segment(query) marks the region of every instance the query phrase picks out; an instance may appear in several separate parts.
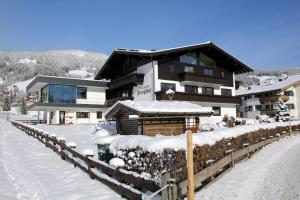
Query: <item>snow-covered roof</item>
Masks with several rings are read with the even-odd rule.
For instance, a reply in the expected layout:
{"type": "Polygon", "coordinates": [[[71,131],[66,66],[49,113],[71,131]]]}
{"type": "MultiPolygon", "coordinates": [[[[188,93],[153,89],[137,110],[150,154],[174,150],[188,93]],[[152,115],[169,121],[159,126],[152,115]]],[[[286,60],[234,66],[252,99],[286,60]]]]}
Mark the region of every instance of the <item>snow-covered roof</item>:
{"type": "Polygon", "coordinates": [[[116,111],[120,107],[124,106],[139,115],[144,114],[153,114],[151,113],[158,114],[178,114],[197,115],[202,114],[206,115],[210,115],[214,112],[213,111],[212,109],[208,107],[204,107],[196,104],[184,101],[132,101],[129,100],[125,101],[119,101],[106,112],[105,116],[106,118],[110,118],[116,111]]]}
{"type": "Polygon", "coordinates": [[[248,87],[244,88],[239,88],[236,92],[236,96],[243,95],[258,93],[270,91],[279,90],[284,89],[291,86],[291,85],[296,84],[299,80],[300,82],[300,74],[296,74],[298,75],[291,75],[287,77],[287,79],[280,81],[278,80],[280,79],[272,79],[272,84],[270,83],[261,83],[258,85],[252,85],[248,87]]]}

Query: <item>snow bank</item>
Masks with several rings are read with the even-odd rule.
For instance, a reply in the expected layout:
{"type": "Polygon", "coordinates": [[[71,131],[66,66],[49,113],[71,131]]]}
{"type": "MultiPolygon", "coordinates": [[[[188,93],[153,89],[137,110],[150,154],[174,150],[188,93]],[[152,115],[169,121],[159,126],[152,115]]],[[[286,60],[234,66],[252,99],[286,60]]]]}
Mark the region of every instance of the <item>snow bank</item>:
{"type": "Polygon", "coordinates": [[[109,144],[114,140],[118,138],[126,137],[123,135],[113,135],[111,136],[104,136],[99,138],[96,142],[96,144],[109,144]]]}
{"type": "MultiPolygon", "coordinates": [[[[116,155],[118,150],[131,149],[135,149],[139,148],[144,151],[151,152],[162,153],[164,149],[172,149],[176,151],[181,150],[186,150],[186,134],[182,134],[175,136],[163,136],[159,135],[154,137],[149,136],[137,135],[124,136],[124,137],[113,140],[110,145],[110,152],[116,155]]],[[[252,132],[257,131],[261,129],[272,129],[278,127],[284,126],[288,126],[290,124],[287,122],[278,122],[280,123],[275,123],[259,124],[238,126],[233,128],[221,128],[213,131],[207,132],[202,132],[193,134],[193,145],[198,146],[202,146],[206,144],[211,145],[215,144],[216,142],[226,138],[236,137],[243,134],[252,132]]],[[[293,121],[291,125],[296,125],[300,123],[299,121],[293,121]]]]}
{"type": "Polygon", "coordinates": [[[83,155],[88,156],[94,156],[94,152],[92,150],[88,149],[87,149],[83,151],[83,155]]]}

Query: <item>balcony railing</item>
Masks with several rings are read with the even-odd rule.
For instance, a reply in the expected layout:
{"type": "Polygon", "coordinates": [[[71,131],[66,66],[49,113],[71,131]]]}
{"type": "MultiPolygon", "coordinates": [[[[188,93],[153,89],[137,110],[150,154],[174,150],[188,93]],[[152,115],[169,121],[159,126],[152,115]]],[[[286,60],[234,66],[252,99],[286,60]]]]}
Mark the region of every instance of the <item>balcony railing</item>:
{"type": "Polygon", "coordinates": [[[200,82],[211,83],[223,85],[225,84],[225,79],[221,78],[222,77],[212,76],[204,76],[197,74],[189,73],[185,72],[178,74],[180,81],[185,81],[200,82]]]}
{"type": "MultiPolygon", "coordinates": [[[[212,95],[194,94],[180,92],[176,92],[174,95],[173,100],[184,101],[190,101],[207,102],[220,103],[224,103],[241,104],[241,102],[242,102],[240,97],[229,96],[219,95],[212,95]]],[[[156,92],[156,96],[157,100],[169,100],[169,96],[163,92],[156,92]]]]}
{"type": "Polygon", "coordinates": [[[135,72],[133,73],[131,73],[114,80],[112,80],[109,84],[109,88],[110,90],[118,88],[118,87],[126,85],[131,83],[135,85],[140,84],[142,84],[144,80],[144,74],[140,74],[135,72]]]}
{"type": "Polygon", "coordinates": [[[261,103],[268,102],[274,102],[278,101],[281,96],[279,95],[275,95],[271,96],[263,97],[259,98],[259,100],[261,103]]]}
{"type": "Polygon", "coordinates": [[[114,105],[117,101],[128,100],[132,100],[135,98],[131,97],[119,97],[117,98],[109,99],[106,101],[106,105],[109,107],[114,105]]]}

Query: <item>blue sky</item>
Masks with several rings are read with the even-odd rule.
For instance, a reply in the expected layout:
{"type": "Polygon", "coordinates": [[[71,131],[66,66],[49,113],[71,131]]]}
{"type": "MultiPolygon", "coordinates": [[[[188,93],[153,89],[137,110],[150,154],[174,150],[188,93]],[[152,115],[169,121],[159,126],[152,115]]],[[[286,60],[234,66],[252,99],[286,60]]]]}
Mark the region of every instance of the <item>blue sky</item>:
{"type": "Polygon", "coordinates": [[[291,67],[300,66],[300,1],[270,1],[242,0],[236,1],[230,0],[208,1],[168,0],[126,0],[104,0],[86,0],[78,1],[72,0],[0,0],[0,51],[15,50],[31,50],[76,49],[100,52],[110,54],[114,48],[132,48],[159,49],[212,41],[251,67],[280,67],[287,66],[291,67]]]}

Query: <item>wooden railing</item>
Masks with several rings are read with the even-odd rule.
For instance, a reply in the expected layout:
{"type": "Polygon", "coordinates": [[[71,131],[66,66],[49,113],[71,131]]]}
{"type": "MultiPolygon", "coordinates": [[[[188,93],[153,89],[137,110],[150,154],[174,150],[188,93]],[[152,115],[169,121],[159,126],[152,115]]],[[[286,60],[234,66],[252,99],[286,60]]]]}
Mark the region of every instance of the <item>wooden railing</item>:
{"type": "Polygon", "coordinates": [[[129,100],[133,100],[135,98],[133,97],[119,97],[117,98],[109,99],[106,101],[106,105],[109,107],[114,105],[117,101],[129,100]]]}
{"type": "Polygon", "coordinates": [[[197,74],[183,72],[178,75],[180,79],[180,81],[188,81],[197,82],[212,83],[222,85],[224,85],[226,80],[224,78],[213,76],[205,76],[197,74]]]}
{"type": "Polygon", "coordinates": [[[132,83],[136,85],[137,84],[142,84],[144,80],[144,74],[136,73],[138,72],[132,72],[134,73],[130,73],[119,78],[111,81],[109,84],[109,89],[112,90],[124,85],[132,83]]]}
{"type": "Polygon", "coordinates": [[[138,200],[143,198],[143,191],[147,191],[154,192],[160,189],[160,183],[151,179],[146,179],[138,174],[133,172],[127,171],[123,169],[116,168],[101,161],[95,160],[89,155],[85,156],[74,149],[77,147],[71,147],[67,146],[65,141],[58,138],[50,135],[46,132],[42,131],[28,125],[15,121],[11,121],[12,124],[23,131],[27,134],[35,138],[60,155],[63,160],[71,161],[74,165],[74,167],[78,167],[89,174],[90,178],[95,179],[105,184],[124,197],[131,199],[138,200]]]}
{"type": "MultiPolygon", "coordinates": [[[[195,185],[195,189],[200,188],[198,187],[203,186],[203,182],[208,180],[213,179],[214,176],[221,173],[222,172],[227,168],[234,165],[237,162],[243,158],[248,157],[255,152],[260,149],[264,146],[280,139],[288,135],[286,131],[283,131],[281,135],[278,134],[273,136],[270,136],[270,138],[261,138],[261,141],[251,145],[247,144],[244,144],[244,148],[236,151],[230,150],[226,152],[227,156],[223,157],[223,158],[207,167],[194,175],[195,185]]],[[[178,195],[179,197],[183,197],[187,195],[187,192],[188,180],[181,181],[183,182],[178,183],[178,195]]]]}

